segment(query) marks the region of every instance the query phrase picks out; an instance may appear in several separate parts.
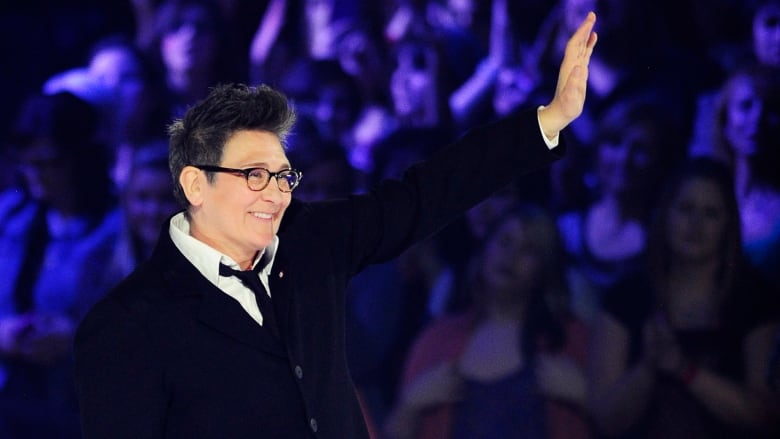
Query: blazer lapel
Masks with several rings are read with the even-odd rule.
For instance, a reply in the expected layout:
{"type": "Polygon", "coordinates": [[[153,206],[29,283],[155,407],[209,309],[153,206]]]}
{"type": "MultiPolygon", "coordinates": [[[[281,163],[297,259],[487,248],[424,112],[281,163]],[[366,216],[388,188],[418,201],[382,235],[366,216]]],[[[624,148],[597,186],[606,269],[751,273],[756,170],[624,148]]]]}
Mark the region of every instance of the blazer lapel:
{"type": "Polygon", "coordinates": [[[286,353],[281,342],[267,329],[262,327],[248,315],[236,300],[212,286],[212,290],[203,294],[198,316],[204,324],[240,342],[280,357],[286,357],[286,353]]]}
{"type": "Polygon", "coordinates": [[[272,335],[270,331],[255,322],[244,310],[236,300],[220,290],[206,279],[181,253],[172,242],[165,226],[151,261],[153,265],[170,267],[162,273],[168,289],[174,296],[185,297],[197,296],[201,299],[197,312],[197,317],[203,324],[232,338],[242,343],[277,356],[286,357],[286,352],[283,345],[272,335]],[[159,261],[166,261],[165,265],[159,261]]]}

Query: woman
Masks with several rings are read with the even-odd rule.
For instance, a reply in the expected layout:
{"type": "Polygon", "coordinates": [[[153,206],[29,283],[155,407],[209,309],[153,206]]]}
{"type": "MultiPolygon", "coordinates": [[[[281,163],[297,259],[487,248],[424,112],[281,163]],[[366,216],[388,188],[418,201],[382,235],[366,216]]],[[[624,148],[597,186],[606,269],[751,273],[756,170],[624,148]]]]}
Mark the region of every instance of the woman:
{"type": "Polygon", "coordinates": [[[590,356],[588,408],[602,434],[617,437],[667,438],[754,437],[761,433],[770,434],[772,418],[777,419],[776,404],[769,400],[768,369],[773,337],[777,331],[779,318],[778,298],[744,262],[741,256],[739,213],[728,168],[708,159],[698,159],[689,163],[671,180],[659,204],[648,247],[648,262],[642,275],[621,282],[605,294],[601,310],[594,321],[590,356]]]}
{"type": "Polygon", "coordinates": [[[24,185],[0,193],[0,254],[4,260],[0,268],[0,363],[0,437],[78,437],[75,395],[72,379],[70,349],[76,324],[98,293],[94,288],[79,288],[81,275],[85,272],[100,269],[94,253],[113,244],[117,224],[110,212],[115,208],[104,150],[94,141],[97,124],[97,112],[87,103],[66,91],[52,95],[34,95],[24,102],[13,130],[14,152],[24,185]]]}
{"type": "Polygon", "coordinates": [[[586,178],[590,187],[590,195],[583,206],[564,210],[558,214],[557,221],[568,257],[568,266],[575,312],[587,321],[592,319],[602,292],[639,268],[646,253],[648,223],[657,188],[663,182],[667,172],[682,160],[685,151],[680,139],[684,136],[675,121],[665,113],[663,104],[648,92],[627,96],[607,110],[600,121],[593,156],[592,174],[586,178]]]}
{"type": "Polygon", "coordinates": [[[776,141],[780,136],[780,79],[776,69],[765,66],[750,66],[734,72],[724,84],[715,110],[714,143],[716,156],[721,158],[731,165],[735,181],[734,188],[741,217],[742,241],[747,257],[768,277],[780,286],[780,280],[775,259],[770,255],[777,254],[780,248],[780,178],[777,170],[780,166],[780,152],[776,141]]]}
{"type": "Polygon", "coordinates": [[[561,438],[588,437],[588,430],[578,408],[584,402],[585,381],[579,365],[584,359],[584,327],[566,312],[566,290],[555,224],[543,210],[523,206],[511,209],[499,219],[486,238],[478,268],[473,274],[474,307],[464,313],[441,317],[421,334],[410,352],[398,404],[387,425],[388,436],[392,438],[561,438]]]}

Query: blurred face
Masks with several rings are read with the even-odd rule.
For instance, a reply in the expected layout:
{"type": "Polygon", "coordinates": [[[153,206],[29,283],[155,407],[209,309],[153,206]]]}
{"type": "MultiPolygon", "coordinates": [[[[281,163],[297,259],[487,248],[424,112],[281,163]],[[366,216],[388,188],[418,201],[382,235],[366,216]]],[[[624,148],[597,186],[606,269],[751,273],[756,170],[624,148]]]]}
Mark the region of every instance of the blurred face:
{"type": "Polygon", "coordinates": [[[657,148],[654,144],[656,140],[652,129],[648,126],[635,124],[627,127],[622,131],[621,135],[603,140],[598,146],[597,167],[599,181],[602,192],[610,194],[632,191],[640,188],[647,182],[652,169],[657,164],[657,148]]]}
{"type": "Polygon", "coordinates": [[[178,207],[173,196],[169,171],[165,169],[151,168],[138,168],[132,173],[124,190],[123,197],[126,219],[133,235],[139,238],[147,248],[151,248],[157,240],[161,227],[168,217],[177,211],[178,207]]]}
{"type": "Polygon", "coordinates": [[[374,74],[379,66],[379,62],[376,53],[377,48],[365,32],[358,30],[350,30],[341,39],[338,50],[338,55],[339,61],[344,71],[353,76],[360,76],[364,74],[374,74]]]}
{"type": "Polygon", "coordinates": [[[758,149],[757,145],[760,132],[760,123],[764,105],[761,98],[756,92],[750,81],[746,77],[735,81],[730,97],[726,106],[726,121],[724,129],[724,134],[736,156],[748,156],[756,153],[758,149]]]}
{"type": "Polygon", "coordinates": [[[67,156],[62,154],[60,150],[49,141],[45,139],[38,139],[28,146],[22,151],[19,158],[20,168],[27,187],[32,197],[39,201],[47,203],[60,199],[71,198],[66,195],[71,191],[71,163],[67,156]]]}
{"type": "Polygon", "coordinates": [[[753,47],[755,55],[760,63],[775,67],[780,67],[780,4],[774,4],[768,5],[757,11],[754,17],[752,26],[753,36],[753,47]]]}
{"type": "Polygon", "coordinates": [[[191,7],[183,13],[179,20],[173,24],[162,37],[161,46],[162,57],[167,69],[173,72],[188,72],[194,69],[211,68],[212,64],[216,58],[217,42],[214,25],[213,18],[208,17],[206,9],[191,7]]]}
{"type": "MultiPolygon", "coordinates": [[[[206,182],[205,172],[199,171],[203,174],[199,177],[202,184],[202,195],[191,209],[193,236],[241,263],[250,259],[260,250],[266,247],[271,243],[279,228],[283,215],[291,200],[291,193],[281,192],[274,177],[262,191],[249,190],[245,177],[226,173],[214,173],[214,182],[206,182]]],[[[240,169],[255,167],[264,167],[274,173],[291,167],[277,136],[270,133],[261,131],[239,131],[230,138],[224,147],[222,161],[219,166],[240,169]]]]}
{"type": "Polygon", "coordinates": [[[527,228],[519,218],[510,218],[504,222],[486,244],[483,271],[483,278],[489,291],[502,292],[511,292],[513,297],[518,293],[528,292],[537,287],[541,279],[543,264],[542,258],[533,247],[527,228]]]}
{"type": "Polygon", "coordinates": [[[415,121],[421,125],[428,123],[437,123],[437,85],[436,81],[437,63],[436,55],[432,49],[419,45],[406,45],[400,49],[397,59],[397,66],[391,77],[390,89],[396,114],[400,117],[415,121]]]}
{"type": "Polygon", "coordinates": [[[668,246],[676,257],[688,260],[704,260],[717,256],[721,249],[727,224],[727,212],[724,200],[715,182],[701,178],[693,178],[682,185],[667,214],[668,238],[668,246]]]}

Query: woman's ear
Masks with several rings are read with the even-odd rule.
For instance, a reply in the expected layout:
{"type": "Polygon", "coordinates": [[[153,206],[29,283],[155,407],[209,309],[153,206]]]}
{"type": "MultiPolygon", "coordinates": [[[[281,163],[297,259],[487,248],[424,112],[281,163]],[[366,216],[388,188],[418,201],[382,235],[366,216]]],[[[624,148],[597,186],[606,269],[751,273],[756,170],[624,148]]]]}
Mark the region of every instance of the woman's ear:
{"type": "Polygon", "coordinates": [[[205,174],[198,169],[192,166],[185,166],[182,170],[179,176],[179,182],[187,199],[192,206],[199,206],[203,201],[203,185],[207,184],[205,174]]]}

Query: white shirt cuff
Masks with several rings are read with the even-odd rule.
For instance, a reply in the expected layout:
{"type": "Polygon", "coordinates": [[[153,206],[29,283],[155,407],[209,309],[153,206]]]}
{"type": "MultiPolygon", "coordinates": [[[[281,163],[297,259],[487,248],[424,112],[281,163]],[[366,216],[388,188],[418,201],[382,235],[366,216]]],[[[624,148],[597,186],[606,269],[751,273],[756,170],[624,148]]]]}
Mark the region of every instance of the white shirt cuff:
{"type": "Polygon", "coordinates": [[[545,135],[538,116],[538,111],[546,107],[544,105],[540,105],[537,109],[537,121],[539,126],[540,132],[545,143],[550,150],[558,146],[560,137],[560,133],[553,138],[549,140],[546,135],[545,135]]]}

